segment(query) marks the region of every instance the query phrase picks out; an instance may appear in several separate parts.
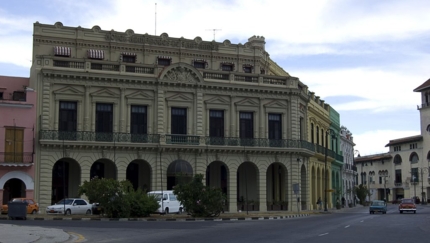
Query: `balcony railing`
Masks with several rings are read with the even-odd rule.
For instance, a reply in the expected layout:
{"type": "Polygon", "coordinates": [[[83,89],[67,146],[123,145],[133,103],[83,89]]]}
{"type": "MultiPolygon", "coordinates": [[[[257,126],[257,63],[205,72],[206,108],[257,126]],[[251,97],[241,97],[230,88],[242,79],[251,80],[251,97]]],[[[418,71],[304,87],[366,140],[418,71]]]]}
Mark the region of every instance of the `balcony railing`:
{"type": "Polygon", "coordinates": [[[214,73],[204,72],[203,75],[204,78],[207,79],[226,80],[229,80],[229,74],[227,73],[214,73]]]}
{"type": "Polygon", "coordinates": [[[105,64],[95,63],[91,63],[91,69],[94,70],[112,71],[119,71],[119,65],[105,64]]]}
{"type": "Polygon", "coordinates": [[[131,66],[126,66],[125,69],[126,72],[136,73],[145,74],[154,74],[154,68],[148,67],[131,66]]]}
{"type": "Polygon", "coordinates": [[[39,136],[40,140],[55,140],[78,141],[88,141],[117,142],[145,143],[159,143],[161,137],[157,134],[142,134],[120,133],[105,133],[85,131],[65,131],[45,130],[41,130],[39,136]]]}
{"type": "Polygon", "coordinates": [[[20,153],[10,152],[0,152],[0,163],[19,163],[26,164],[33,163],[33,153],[31,152],[24,152],[20,153]]]}
{"type": "Polygon", "coordinates": [[[199,145],[199,143],[200,137],[198,136],[180,135],[172,135],[168,134],[170,135],[166,135],[166,143],[169,144],[177,144],[194,145],[199,145]]]}
{"type": "Polygon", "coordinates": [[[226,137],[206,137],[206,145],[210,145],[233,146],[256,147],[269,147],[292,148],[303,148],[314,151],[315,148],[313,144],[306,141],[301,140],[281,139],[276,139],[254,138],[248,138],[226,137]]]}
{"type": "Polygon", "coordinates": [[[84,69],[84,62],[69,61],[65,61],[55,60],[53,62],[53,66],[56,67],[70,68],[79,69],[84,69]]]}

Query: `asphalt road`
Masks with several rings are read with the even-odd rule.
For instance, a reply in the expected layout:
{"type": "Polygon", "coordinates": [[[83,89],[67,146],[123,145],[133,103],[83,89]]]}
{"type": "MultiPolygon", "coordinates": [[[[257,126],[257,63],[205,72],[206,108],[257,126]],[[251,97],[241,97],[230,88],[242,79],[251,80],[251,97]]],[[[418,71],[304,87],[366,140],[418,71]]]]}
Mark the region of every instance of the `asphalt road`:
{"type": "Polygon", "coordinates": [[[267,220],[223,221],[196,221],[192,222],[186,221],[173,222],[159,221],[155,222],[135,221],[14,221],[1,222],[11,224],[52,228],[59,228],[77,235],[77,242],[157,242],[170,243],[185,242],[189,243],[212,242],[265,242],[285,242],[322,243],[345,242],[351,243],[384,242],[428,242],[430,230],[430,206],[418,206],[417,214],[406,213],[400,214],[397,210],[397,205],[389,205],[389,210],[387,214],[369,214],[367,207],[358,207],[329,214],[320,214],[302,218],[267,220]]]}

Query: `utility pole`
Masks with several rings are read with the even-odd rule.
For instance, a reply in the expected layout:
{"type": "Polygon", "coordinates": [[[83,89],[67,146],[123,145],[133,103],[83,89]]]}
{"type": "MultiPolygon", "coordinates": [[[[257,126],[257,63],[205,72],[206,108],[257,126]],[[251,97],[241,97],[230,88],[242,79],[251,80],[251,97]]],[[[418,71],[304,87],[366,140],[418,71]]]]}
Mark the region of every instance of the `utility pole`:
{"type": "Polygon", "coordinates": [[[206,29],[206,31],[213,31],[213,41],[215,41],[215,37],[216,31],[220,31],[223,29],[206,29]]]}

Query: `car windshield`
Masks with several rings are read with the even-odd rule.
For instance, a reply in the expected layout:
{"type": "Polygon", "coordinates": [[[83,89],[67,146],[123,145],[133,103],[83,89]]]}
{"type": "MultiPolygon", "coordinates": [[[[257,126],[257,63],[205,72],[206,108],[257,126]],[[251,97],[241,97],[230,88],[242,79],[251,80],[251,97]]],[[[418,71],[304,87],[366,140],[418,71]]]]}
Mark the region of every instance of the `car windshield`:
{"type": "Polygon", "coordinates": [[[23,200],[19,198],[14,198],[16,199],[11,200],[11,202],[22,202],[23,200]]]}
{"type": "Polygon", "coordinates": [[[162,196],[162,194],[160,193],[148,193],[149,196],[153,196],[156,200],[156,201],[160,201],[162,196]]]}
{"type": "Polygon", "coordinates": [[[371,204],[374,206],[383,206],[386,204],[384,202],[380,201],[375,201],[371,204]]]}
{"type": "Polygon", "coordinates": [[[406,204],[410,203],[413,203],[412,199],[404,199],[403,198],[402,203],[408,203],[406,204]]]}
{"type": "Polygon", "coordinates": [[[73,199],[65,199],[67,200],[62,200],[56,203],[57,204],[61,204],[62,205],[66,204],[67,205],[71,205],[73,203],[73,199]]]}

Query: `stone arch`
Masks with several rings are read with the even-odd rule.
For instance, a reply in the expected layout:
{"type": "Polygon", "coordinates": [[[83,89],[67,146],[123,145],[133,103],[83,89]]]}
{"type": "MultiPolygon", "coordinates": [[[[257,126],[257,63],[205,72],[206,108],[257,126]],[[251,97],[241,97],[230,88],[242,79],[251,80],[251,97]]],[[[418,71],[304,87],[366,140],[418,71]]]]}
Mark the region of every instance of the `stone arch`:
{"type": "MultiPolygon", "coordinates": [[[[240,205],[242,209],[240,210],[246,210],[243,206],[248,205],[248,210],[258,210],[254,205],[250,205],[253,207],[249,207],[250,204],[259,200],[259,170],[255,163],[249,161],[245,161],[240,164],[237,170],[237,198],[240,205]]],[[[264,201],[259,203],[265,203],[264,201]]]]}
{"type": "Polygon", "coordinates": [[[75,160],[70,158],[61,158],[55,162],[51,170],[52,177],[51,178],[51,203],[55,203],[62,199],[66,197],[77,197],[78,195],[79,186],[81,182],[81,167],[79,163],[75,160]]]}
{"type": "MultiPolygon", "coordinates": [[[[287,185],[288,177],[288,171],[284,164],[278,162],[274,162],[267,167],[266,174],[266,196],[267,204],[273,206],[282,205],[279,203],[288,201],[288,195],[287,191],[288,191],[287,185]]],[[[279,210],[279,208],[268,208],[268,210],[279,210]]],[[[265,202],[260,202],[263,203],[265,202]]]]}
{"type": "Polygon", "coordinates": [[[34,190],[34,181],[32,177],[25,173],[20,171],[12,171],[7,173],[0,178],[0,188],[4,188],[4,186],[8,180],[13,179],[20,179],[24,184],[26,188],[26,190],[34,190]]]}
{"type": "Polygon", "coordinates": [[[141,159],[135,159],[129,163],[126,169],[126,179],[130,181],[132,184],[134,189],[136,190],[139,188],[143,190],[144,192],[151,191],[152,189],[151,181],[152,175],[152,168],[150,164],[146,161],[141,159]]]}
{"type": "Polygon", "coordinates": [[[178,180],[183,180],[188,181],[192,179],[193,173],[193,169],[190,163],[187,161],[180,159],[178,159],[172,162],[171,162],[167,169],[166,173],[167,177],[167,190],[172,190],[174,186],[178,184],[180,181],[178,180]]]}
{"type": "Polygon", "coordinates": [[[90,174],[90,180],[95,177],[102,178],[108,178],[117,179],[117,168],[116,164],[112,161],[108,159],[102,158],[103,159],[99,159],[96,161],[91,165],[90,174]]]}
{"type": "Polygon", "coordinates": [[[168,81],[172,81],[186,83],[197,83],[203,81],[203,77],[201,73],[195,68],[189,64],[184,63],[180,62],[181,63],[176,63],[168,66],[164,68],[162,72],[160,73],[159,78],[161,80],[168,81]]]}
{"type": "Polygon", "coordinates": [[[206,186],[220,188],[225,195],[227,195],[228,191],[228,187],[229,181],[228,182],[229,174],[229,169],[227,165],[224,162],[220,161],[214,161],[210,163],[209,164],[206,169],[206,186]]]}

